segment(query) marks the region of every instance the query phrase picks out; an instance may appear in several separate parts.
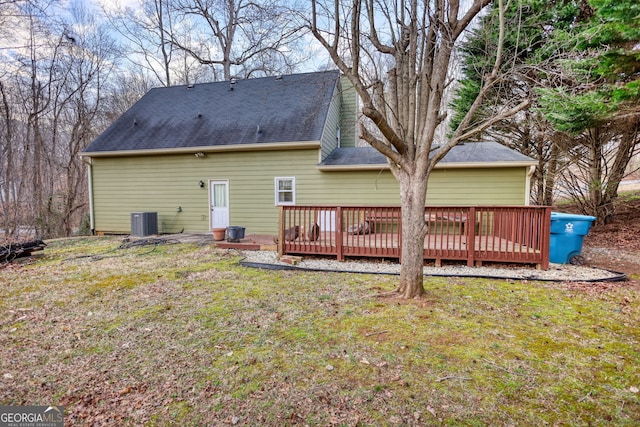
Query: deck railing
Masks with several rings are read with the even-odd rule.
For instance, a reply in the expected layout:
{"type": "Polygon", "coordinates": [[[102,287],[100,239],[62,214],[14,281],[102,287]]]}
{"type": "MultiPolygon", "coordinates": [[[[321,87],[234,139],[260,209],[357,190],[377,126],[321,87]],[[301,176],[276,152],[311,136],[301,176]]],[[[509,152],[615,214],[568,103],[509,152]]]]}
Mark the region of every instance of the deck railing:
{"type": "MultiPolygon", "coordinates": [[[[483,261],[537,264],[538,268],[547,269],[549,262],[550,218],[551,207],[527,206],[462,206],[434,207],[425,207],[425,222],[428,228],[424,249],[424,259],[435,260],[438,266],[442,260],[466,260],[468,265],[481,265],[483,261]]],[[[402,226],[400,206],[282,206],[280,212],[278,250],[280,254],[300,254],[335,255],[340,261],[348,257],[381,257],[401,259],[401,242],[402,226]]]]}

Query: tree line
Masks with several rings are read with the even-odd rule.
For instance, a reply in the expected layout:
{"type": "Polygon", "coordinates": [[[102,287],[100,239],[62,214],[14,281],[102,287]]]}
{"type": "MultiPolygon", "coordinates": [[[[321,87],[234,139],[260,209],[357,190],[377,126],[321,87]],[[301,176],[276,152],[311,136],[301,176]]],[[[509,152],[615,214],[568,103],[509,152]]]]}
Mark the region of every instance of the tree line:
{"type": "MultiPolygon", "coordinates": [[[[414,138],[442,138],[441,145],[450,147],[463,138],[495,139],[538,160],[532,188],[536,204],[552,204],[559,187],[569,192],[586,212],[605,222],[613,219],[618,185],[638,151],[640,82],[638,5],[633,0],[528,0],[474,1],[467,16],[458,2],[386,2],[382,0],[289,2],[270,0],[138,0],[136,8],[113,7],[112,2],[93,6],[81,1],[64,3],[53,0],[0,0],[0,231],[8,238],[18,238],[23,230],[43,238],[71,235],[86,227],[88,192],[86,169],[77,154],[151,87],[291,73],[302,69],[339,67],[360,90],[365,121],[360,136],[388,156],[393,164],[413,170],[404,153],[414,154],[414,138]],[[310,49],[312,39],[321,42],[323,54],[310,49]],[[316,63],[325,54],[331,61],[316,63]],[[429,72],[430,83],[420,77],[429,72]],[[419,122],[404,127],[406,120],[419,122]],[[410,113],[423,110],[427,116],[410,113]],[[450,29],[460,32],[451,38],[450,29]]],[[[415,179],[427,182],[429,174],[417,173],[415,179]]],[[[421,167],[431,170],[433,163],[425,162],[421,167]]],[[[447,153],[435,153],[436,160],[447,153]]]]}
{"type": "Polygon", "coordinates": [[[79,0],[68,3],[56,0],[0,0],[0,175],[0,235],[15,240],[24,234],[46,238],[71,235],[78,232],[88,232],[88,181],[86,169],[78,155],[97,135],[152,87],[271,75],[293,72],[309,58],[310,52],[302,46],[305,35],[295,18],[296,10],[293,3],[283,6],[276,0],[140,0],[135,8],[123,8],[110,1],[95,5],[79,0]]]}

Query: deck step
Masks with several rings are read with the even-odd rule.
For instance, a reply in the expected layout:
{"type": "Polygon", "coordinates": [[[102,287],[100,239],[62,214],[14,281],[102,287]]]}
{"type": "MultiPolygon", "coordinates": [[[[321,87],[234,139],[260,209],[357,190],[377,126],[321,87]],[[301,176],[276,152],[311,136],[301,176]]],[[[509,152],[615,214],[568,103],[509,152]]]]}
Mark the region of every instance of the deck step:
{"type": "Polygon", "coordinates": [[[282,262],[292,265],[297,265],[301,260],[302,262],[302,257],[298,256],[288,255],[283,255],[278,259],[282,262]]]}

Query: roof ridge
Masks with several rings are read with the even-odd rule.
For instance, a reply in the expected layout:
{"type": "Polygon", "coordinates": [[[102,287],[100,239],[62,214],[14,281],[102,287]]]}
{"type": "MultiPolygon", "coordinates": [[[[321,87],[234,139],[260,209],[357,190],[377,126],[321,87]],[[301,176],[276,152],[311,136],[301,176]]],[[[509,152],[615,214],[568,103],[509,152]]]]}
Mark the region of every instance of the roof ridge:
{"type": "Polygon", "coordinates": [[[239,82],[250,81],[269,80],[267,79],[283,80],[287,77],[297,77],[309,75],[331,74],[333,73],[340,74],[340,70],[334,69],[336,70],[326,70],[287,74],[279,74],[268,76],[243,78],[233,77],[228,80],[222,80],[201,82],[187,83],[168,86],[158,86],[152,87],[149,91],[156,89],[183,88],[187,88],[204,85],[228,84],[232,81],[239,82]]]}

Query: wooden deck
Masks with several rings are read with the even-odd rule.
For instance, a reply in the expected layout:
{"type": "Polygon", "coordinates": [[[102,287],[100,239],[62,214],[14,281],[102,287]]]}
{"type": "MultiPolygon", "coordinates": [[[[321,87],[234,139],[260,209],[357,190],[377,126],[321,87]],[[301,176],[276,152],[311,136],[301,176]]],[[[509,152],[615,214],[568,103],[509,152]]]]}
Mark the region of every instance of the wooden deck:
{"type": "MultiPolygon", "coordinates": [[[[551,207],[429,207],[425,209],[425,221],[429,229],[424,245],[424,260],[434,260],[438,266],[442,260],[466,260],[468,265],[480,265],[484,262],[506,262],[536,264],[539,268],[547,269],[549,262],[549,232],[551,207]]],[[[400,207],[290,206],[281,209],[278,251],[282,254],[307,254],[334,255],[341,261],[347,256],[401,258],[401,228],[400,207]]]]}

